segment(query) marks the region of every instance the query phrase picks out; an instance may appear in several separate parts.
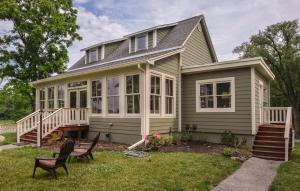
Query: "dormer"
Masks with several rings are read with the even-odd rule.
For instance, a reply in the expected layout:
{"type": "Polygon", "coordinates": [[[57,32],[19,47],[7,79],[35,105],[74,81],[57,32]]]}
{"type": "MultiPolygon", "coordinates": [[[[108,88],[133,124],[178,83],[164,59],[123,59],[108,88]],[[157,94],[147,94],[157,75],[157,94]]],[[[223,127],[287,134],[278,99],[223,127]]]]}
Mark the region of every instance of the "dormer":
{"type": "Polygon", "coordinates": [[[171,23],[173,24],[163,25],[162,25],[154,27],[141,31],[125,36],[126,37],[128,38],[129,42],[129,53],[133,53],[148,49],[155,48],[159,42],[177,23],[171,23]]]}
{"type": "Polygon", "coordinates": [[[94,45],[81,50],[81,51],[85,51],[85,64],[88,64],[103,60],[104,59],[115,51],[125,39],[126,38],[120,38],[122,39],[118,39],[104,42],[97,44],[94,45]]]}

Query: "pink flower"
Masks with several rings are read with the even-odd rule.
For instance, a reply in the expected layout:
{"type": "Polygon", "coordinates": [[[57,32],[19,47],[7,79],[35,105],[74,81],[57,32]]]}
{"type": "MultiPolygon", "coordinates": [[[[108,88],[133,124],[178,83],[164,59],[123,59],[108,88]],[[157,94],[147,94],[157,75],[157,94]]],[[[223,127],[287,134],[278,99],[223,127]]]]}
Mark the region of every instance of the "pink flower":
{"type": "Polygon", "coordinates": [[[158,139],[162,138],[161,137],[161,135],[159,134],[155,134],[152,136],[158,139]]]}

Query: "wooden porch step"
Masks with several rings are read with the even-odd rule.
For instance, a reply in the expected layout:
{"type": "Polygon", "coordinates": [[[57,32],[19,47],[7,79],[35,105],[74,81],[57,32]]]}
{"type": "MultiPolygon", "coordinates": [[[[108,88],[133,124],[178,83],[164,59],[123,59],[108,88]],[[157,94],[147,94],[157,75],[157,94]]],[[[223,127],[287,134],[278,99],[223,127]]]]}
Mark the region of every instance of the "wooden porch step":
{"type": "Polygon", "coordinates": [[[254,145],[258,145],[271,146],[283,146],[285,145],[284,141],[277,141],[263,140],[255,140],[254,143],[254,145]]]}
{"type": "Polygon", "coordinates": [[[257,134],[257,136],[270,136],[283,137],[284,136],[284,132],[277,132],[265,131],[259,130],[257,134]]]}
{"type": "Polygon", "coordinates": [[[259,129],[259,131],[270,132],[284,132],[285,130],[283,126],[283,128],[279,127],[267,126],[268,127],[264,126],[260,126],[259,129]]]}
{"type": "Polygon", "coordinates": [[[286,159],[283,157],[279,157],[265,156],[257,155],[253,155],[253,157],[254,157],[270,160],[279,161],[283,161],[286,159]]]}
{"type": "Polygon", "coordinates": [[[285,140],[283,136],[268,136],[262,135],[264,136],[260,135],[257,135],[255,139],[255,140],[259,140],[272,141],[284,141],[285,140]]]}
{"type": "Polygon", "coordinates": [[[253,150],[258,150],[267,151],[271,151],[284,152],[285,151],[285,147],[283,146],[275,146],[259,145],[254,145],[253,148],[253,150]]]}
{"type": "Polygon", "coordinates": [[[20,141],[23,142],[36,143],[37,143],[37,141],[29,138],[20,138],[20,141]]]}
{"type": "Polygon", "coordinates": [[[284,152],[272,151],[267,151],[257,150],[253,150],[253,154],[259,156],[264,156],[279,157],[283,157],[284,159],[285,154],[284,152]]]}

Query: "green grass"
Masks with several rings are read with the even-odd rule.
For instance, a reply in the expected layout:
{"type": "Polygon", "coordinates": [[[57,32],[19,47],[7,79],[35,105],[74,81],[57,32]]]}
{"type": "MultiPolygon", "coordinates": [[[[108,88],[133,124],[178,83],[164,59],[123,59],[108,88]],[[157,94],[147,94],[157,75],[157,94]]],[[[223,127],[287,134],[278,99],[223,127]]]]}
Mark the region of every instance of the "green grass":
{"type": "Polygon", "coordinates": [[[5,141],[1,143],[0,144],[1,145],[5,145],[9,144],[14,143],[17,141],[17,137],[16,133],[2,133],[4,134],[0,134],[5,137],[5,141]]]}
{"type": "Polygon", "coordinates": [[[272,191],[296,191],[300,190],[300,144],[295,144],[296,149],[292,155],[291,160],[281,165],[278,170],[278,173],[269,190],[272,191]]]}
{"type": "Polygon", "coordinates": [[[78,162],[67,163],[70,173],[69,177],[64,173],[63,169],[58,169],[58,180],[53,179],[47,172],[40,169],[37,170],[36,179],[31,178],[35,156],[50,156],[50,153],[31,148],[24,148],[22,149],[3,151],[0,154],[0,188],[3,190],[52,190],[50,191],[60,190],[152,190],[209,190],[219,182],[239,168],[240,163],[220,156],[206,154],[186,153],[151,153],[149,159],[126,158],[119,152],[101,152],[95,153],[95,160],[90,163],[78,162]]]}

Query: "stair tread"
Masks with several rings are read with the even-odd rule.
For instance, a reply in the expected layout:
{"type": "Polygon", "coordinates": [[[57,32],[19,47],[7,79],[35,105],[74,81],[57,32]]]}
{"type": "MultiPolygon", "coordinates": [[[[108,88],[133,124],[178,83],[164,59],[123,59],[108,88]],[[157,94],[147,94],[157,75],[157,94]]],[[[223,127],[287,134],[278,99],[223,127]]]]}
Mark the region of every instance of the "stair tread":
{"type": "Polygon", "coordinates": [[[254,140],[258,142],[262,142],[275,143],[286,143],[284,141],[280,141],[276,140],[277,141],[271,140],[254,140]]]}
{"type": "Polygon", "coordinates": [[[283,149],[286,147],[282,146],[277,146],[263,145],[255,145],[254,143],[253,147],[259,147],[272,148],[276,148],[280,149],[283,148],[283,149]]]}
{"type": "Polygon", "coordinates": [[[263,135],[256,135],[256,137],[267,138],[284,138],[284,136],[277,136],[263,135]]]}
{"type": "Polygon", "coordinates": [[[254,148],[253,152],[261,152],[265,153],[278,154],[283,154],[286,152],[282,151],[283,152],[277,151],[273,151],[259,150],[255,150],[254,148]]]}

